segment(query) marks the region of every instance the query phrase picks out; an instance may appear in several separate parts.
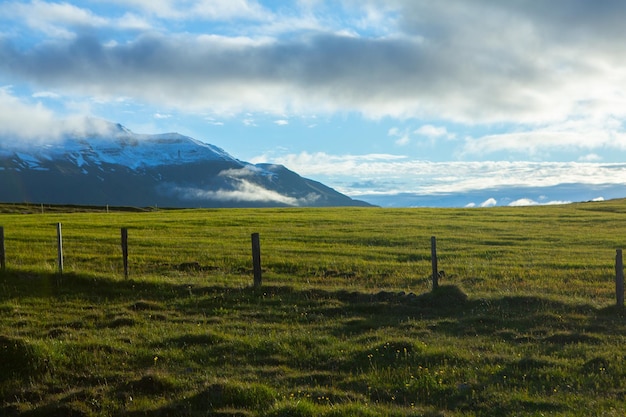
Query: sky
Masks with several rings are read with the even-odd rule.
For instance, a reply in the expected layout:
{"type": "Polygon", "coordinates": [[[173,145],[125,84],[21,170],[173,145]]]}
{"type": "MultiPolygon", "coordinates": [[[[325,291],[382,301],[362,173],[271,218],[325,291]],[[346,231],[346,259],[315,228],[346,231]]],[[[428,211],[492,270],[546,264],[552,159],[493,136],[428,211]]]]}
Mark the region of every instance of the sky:
{"type": "Polygon", "coordinates": [[[95,118],[120,123],[136,133],[177,132],[220,147],[242,161],[278,163],[354,197],[394,206],[394,195],[472,195],[456,204],[467,206],[544,204],[574,201],[582,197],[575,187],[568,193],[549,193],[561,184],[581,184],[593,193],[583,196],[603,199],[603,190],[626,190],[626,24],[626,2],[619,0],[445,0],[140,0],[22,1],[0,0],[0,137],[27,142],[48,141],[95,118]],[[526,196],[520,189],[536,190],[526,196]]]}

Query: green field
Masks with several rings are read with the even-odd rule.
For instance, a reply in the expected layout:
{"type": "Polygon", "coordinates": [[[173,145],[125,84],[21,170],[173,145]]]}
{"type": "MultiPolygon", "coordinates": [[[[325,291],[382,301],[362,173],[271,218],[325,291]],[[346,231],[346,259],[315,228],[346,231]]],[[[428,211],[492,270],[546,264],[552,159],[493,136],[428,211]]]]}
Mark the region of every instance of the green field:
{"type": "Polygon", "coordinates": [[[107,211],[103,209],[44,207],[0,204],[0,226],[4,227],[7,270],[0,273],[0,416],[386,416],[609,416],[626,414],[626,313],[615,305],[615,250],[626,245],[626,200],[544,207],[472,209],[382,209],[378,208],[107,211]],[[263,271],[263,287],[253,286],[250,233],[260,233],[263,271]],[[436,236],[439,268],[446,271],[437,291],[431,291],[430,236],[436,236]],[[124,279],[119,229],[128,227],[130,278],[124,279]],[[63,223],[64,274],[57,273],[56,223],[63,223]]]}

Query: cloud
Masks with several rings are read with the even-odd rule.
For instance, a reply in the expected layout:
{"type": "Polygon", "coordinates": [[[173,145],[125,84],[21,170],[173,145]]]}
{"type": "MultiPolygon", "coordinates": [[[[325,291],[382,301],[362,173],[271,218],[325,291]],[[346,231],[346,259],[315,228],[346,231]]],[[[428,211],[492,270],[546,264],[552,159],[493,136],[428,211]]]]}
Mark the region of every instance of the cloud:
{"type": "Polygon", "coordinates": [[[32,95],[33,98],[46,98],[57,99],[61,97],[61,95],[57,93],[48,91],[42,91],[34,93],[32,95]]]}
{"type": "MultiPolygon", "coordinates": [[[[77,134],[94,133],[109,133],[112,124],[101,119],[80,115],[70,115],[63,118],[38,102],[30,102],[19,98],[12,94],[11,86],[0,87],[0,146],[3,141],[20,142],[26,145],[35,143],[39,144],[59,140],[66,134],[71,133],[77,134]]],[[[50,97],[45,93],[33,95],[39,97],[50,97]]]]}
{"type": "Polygon", "coordinates": [[[431,144],[436,140],[444,138],[447,139],[453,139],[455,135],[448,132],[446,127],[437,127],[430,124],[426,124],[412,131],[407,128],[401,129],[397,127],[390,128],[388,131],[388,136],[396,139],[394,144],[401,146],[408,145],[412,140],[412,135],[418,135],[427,138],[431,144]]]}
{"type": "Polygon", "coordinates": [[[249,177],[253,177],[259,174],[261,169],[249,165],[239,169],[232,169],[224,170],[219,173],[219,176],[232,178],[236,179],[240,179],[249,177]]]}
{"type": "Polygon", "coordinates": [[[153,30],[153,24],[146,19],[133,13],[125,13],[124,15],[115,21],[115,25],[121,29],[126,30],[142,31],[149,30],[153,30]]]}
{"type": "Polygon", "coordinates": [[[440,138],[444,137],[452,139],[455,135],[448,133],[448,132],[446,127],[438,127],[428,124],[426,124],[415,130],[413,133],[428,137],[429,138],[440,138]]]}
{"type": "Polygon", "coordinates": [[[274,121],[274,125],[275,124],[279,126],[284,126],[289,124],[288,120],[282,119],[274,121]]]}
{"type": "Polygon", "coordinates": [[[61,127],[55,114],[39,103],[28,103],[21,100],[11,94],[11,87],[2,87],[0,90],[0,136],[12,140],[42,140],[48,137],[55,138],[61,134],[61,127]]]}
{"type": "Polygon", "coordinates": [[[264,9],[257,1],[237,0],[190,0],[182,2],[175,0],[113,0],[111,1],[127,7],[133,7],[161,18],[170,19],[191,19],[195,20],[200,19],[220,20],[241,19],[249,19],[258,20],[267,17],[269,12],[264,9]]]}
{"type": "Polygon", "coordinates": [[[269,190],[245,180],[240,180],[234,190],[228,190],[222,189],[215,191],[209,191],[196,188],[175,187],[171,190],[186,199],[193,200],[210,200],[228,202],[269,203],[280,204],[291,206],[307,205],[314,202],[317,196],[312,194],[306,198],[296,198],[283,195],[275,191],[269,190]]]}
{"type": "Polygon", "coordinates": [[[623,180],[626,176],[626,164],[616,163],[572,162],[485,161],[465,162],[461,161],[445,162],[434,162],[412,159],[403,155],[381,154],[349,155],[334,155],[326,153],[310,153],[305,152],[297,154],[274,155],[266,154],[252,159],[253,162],[267,162],[281,164],[305,176],[319,180],[353,196],[368,194],[387,194],[412,193],[421,194],[460,193],[477,190],[502,189],[508,187],[549,187],[561,184],[623,184],[623,180]],[[370,186],[352,188],[355,183],[370,186]]]}
{"type": "Polygon", "coordinates": [[[522,198],[514,201],[508,204],[508,206],[514,207],[529,206],[539,205],[539,203],[531,199],[526,198],[522,198]]]}
{"type": "Polygon", "coordinates": [[[28,2],[6,2],[0,5],[0,15],[23,21],[30,29],[40,31],[53,38],[70,39],[75,37],[77,33],[100,28],[106,28],[135,31],[152,30],[156,28],[151,19],[198,20],[203,19],[219,21],[236,19],[251,20],[266,20],[272,17],[270,12],[266,10],[256,2],[241,0],[193,0],[181,2],[176,0],[113,0],[108,3],[117,3],[126,8],[136,9],[136,13],[128,11],[117,17],[106,17],[100,16],[87,8],[81,7],[65,2],[51,2],[39,0],[32,0],[28,2]]]}
{"type": "Polygon", "coordinates": [[[527,198],[523,198],[511,202],[507,206],[516,207],[528,206],[543,205],[553,205],[570,204],[572,201],[556,201],[538,202],[534,200],[527,198]]]}
{"type": "Polygon", "coordinates": [[[352,173],[356,174],[372,170],[372,174],[385,171],[392,170],[392,166],[395,162],[407,158],[401,155],[381,154],[353,155],[333,155],[323,152],[313,153],[303,152],[298,154],[289,154],[281,156],[262,155],[251,159],[253,163],[269,162],[284,165],[302,174],[344,175],[352,173]]]}
{"type": "Polygon", "coordinates": [[[50,2],[39,0],[33,0],[29,2],[5,2],[0,5],[0,15],[15,20],[21,21],[31,30],[42,32],[52,38],[69,40],[75,38],[79,32],[90,31],[96,29],[106,28],[135,31],[152,29],[152,23],[140,16],[128,12],[117,18],[102,17],[87,9],[73,5],[67,2],[50,2]]]}
{"type": "Polygon", "coordinates": [[[597,162],[602,160],[602,157],[597,154],[593,153],[590,153],[579,158],[578,160],[581,162],[597,162]]]}
{"type": "Polygon", "coordinates": [[[224,122],[217,120],[211,117],[206,117],[203,119],[211,125],[216,126],[224,126],[224,122]]]}
{"type": "MultiPolygon", "coordinates": [[[[63,88],[84,95],[123,95],[157,104],[167,99],[174,107],[229,112],[259,111],[280,114],[312,112],[356,111],[372,119],[388,116],[404,118],[433,116],[454,121],[489,124],[494,122],[551,123],[586,114],[625,114],[626,109],[622,86],[626,80],[626,47],[619,39],[616,22],[626,17],[624,6],[612,1],[609,6],[577,7],[566,13],[556,6],[537,6],[532,2],[471,2],[455,0],[445,3],[395,0],[389,3],[367,2],[360,6],[350,3],[357,16],[378,16],[373,21],[385,23],[387,36],[347,36],[328,26],[290,36],[259,34],[249,38],[181,33],[148,33],[111,45],[108,37],[78,32],[74,36],[24,50],[7,41],[0,43],[0,71],[47,88],[63,88]],[[565,24],[570,17],[581,26],[565,24]],[[583,12],[593,17],[585,21],[583,12]]],[[[277,16],[252,1],[195,1],[185,2],[136,0],[126,4],[164,18],[228,19],[240,18],[277,20],[277,16]]],[[[76,25],[102,26],[112,24],[88,11],[68,4],[37,1],[25,4],[38,15],[35,26],[47,21],[58,23],[58,29],[72,31],[76,25]],[[46,20],[44,14],[48,12],[56,18],[46,20]]],[[[26,20],[26,9],[10,4],[26,20]]]]}
{"type": "MultiPolygon", "coordinates": [[[[586,118],[554,124],[532,130],[519,132],[493,134],[477,138],[467,138],[460,154],[466,156],[487,155],[499,152],[505,152],[533,156],[554,150],[588,151],[594,149],[607,149],[626,150],[626,132],[622,126],[622,122],[612,117],[602,120],[594,120],[586,118]]],[[[590,153],[587,160],[592,161],[597,155],[590,153]]]]}
{"type": "Polygon", "coordinates": [[[51,3],[39,0],[33,0],[30,2],[6,2],[0,5],[0,14],[11,18],[21,20],[31,29],[43,32],[50,36],[57,38],[73,38],[74,34],[70,28],[83,27],[95,27],[107,25],[107,19],[98,16],[88,10],[73,5],[68,3],[51,3]]]}
{"type": "Polygon", "coordinates": [[[482,208],[493,207],[497,205],[497,200],[493,198],[489,198],[480,204],[481,209],[482,208]]]}
{"type": "Polygon", "coordinates": [[[394,143],[399,146],[403,146],[407,145],[411,142],[411,138],[408,129],[400,129],[396,127],[388,129],[388,136],[396,139],[394,143]]]}

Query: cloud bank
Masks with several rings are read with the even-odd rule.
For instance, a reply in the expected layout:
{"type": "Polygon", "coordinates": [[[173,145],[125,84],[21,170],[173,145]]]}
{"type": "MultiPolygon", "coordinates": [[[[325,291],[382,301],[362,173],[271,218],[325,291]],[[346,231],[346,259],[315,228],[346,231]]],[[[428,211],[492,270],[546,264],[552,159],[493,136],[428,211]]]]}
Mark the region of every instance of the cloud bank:
{"type": "Polygon", "coordinates": [[[74,5],[36,0],[26,4],[9,2],[0,7],[2,16],[22,18],[29,28],[45,31],[52,39],[24,47],[7,35],[0,40],[0,72],[44,88],[61,88],[79,94],[107,97],[122,95],[153,103],[164,102],[182,109],[209,109],[216,112],[260,111],[279,114],[319,111],[356,111],[368,117],[436,117],[471,123],[522,122],[527,123],[554,123],[573,117],[623,117],[626,110],[623,87],[626,80],[626,45],[623,41],[626,6],[621,1],[589,2],[535,2],[451,1],[441,2],[399,0],[338,3],[355,17],[334,23],[312,10],[270,11],[255,1],[192,1],[181,4],[170,1],[149,2],[138,0],[123,3],[136,10],[113,19],[74,5]],[[173,32],[163,30],[158,19],[223,21],[229,19],[249,22],[248,29],[241,29],[242,34],[173,32]],[[136,26],[150,29],[124,28],[122,17],[139,21],[138,12],[147,21],[136,26]],[[102,26],[126,33],[114,42],[101,32],[102,26]],[[290,18],[291,26],[280,29],[274,26],[282,18],[290,18]]]}
{"type": "Polygon", "coordinates": [[[385,194],[390,195],[404,193],[429,194],[455,193],[512,187],[551,187],[561,184],[580,184],[601,185],[606,184],[623,185],[626,177],[626,163],[562,162],[496,161],[466,161],[436,162],[416,160],[400,155],[380,154],[358,155],[331,155],[324,153],[304,153],[279,156],[260,155],[257,160],[271,159],[273,163],[283,164],[301,174],[337,184],[337,188],[353,197],[368,194],[385,194]]]}

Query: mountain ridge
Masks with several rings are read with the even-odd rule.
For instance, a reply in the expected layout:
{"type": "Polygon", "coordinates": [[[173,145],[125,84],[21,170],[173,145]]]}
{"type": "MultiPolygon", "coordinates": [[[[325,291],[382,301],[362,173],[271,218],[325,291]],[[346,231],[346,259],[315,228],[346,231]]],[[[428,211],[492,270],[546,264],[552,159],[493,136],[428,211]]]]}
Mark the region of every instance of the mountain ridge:
{"type": "Polygon", "coordinates": [[[122,125],[109,123],[92,133],[68,133],[57,139],[43,140],[27,144],[0,138],[0,202],[38,202],[54,204],[66,204],[181,207],[269,207],[370,206],[370,204],[350,198],[323,184],[303,177],[281,165],[267,164],[252,164],[235,158],[219,147],[176,133],[166,133],[151,135],[133,133],[122,125]]]}

